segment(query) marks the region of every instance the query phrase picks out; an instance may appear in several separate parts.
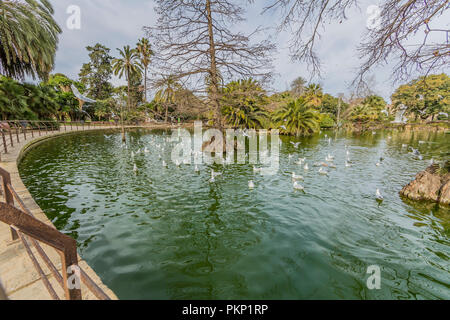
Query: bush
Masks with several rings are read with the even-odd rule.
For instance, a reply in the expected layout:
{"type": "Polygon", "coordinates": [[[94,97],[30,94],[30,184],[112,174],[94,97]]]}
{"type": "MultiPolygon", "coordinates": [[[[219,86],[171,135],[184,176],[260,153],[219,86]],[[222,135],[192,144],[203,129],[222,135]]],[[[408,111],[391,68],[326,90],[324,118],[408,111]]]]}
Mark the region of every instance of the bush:
{"type": "Polygon", "coordinates": [[[332,117],[328,114],[323,114],[321,118],[320,125],[321,128],[331,128],[335,127],[336,124],[332,117]]]}

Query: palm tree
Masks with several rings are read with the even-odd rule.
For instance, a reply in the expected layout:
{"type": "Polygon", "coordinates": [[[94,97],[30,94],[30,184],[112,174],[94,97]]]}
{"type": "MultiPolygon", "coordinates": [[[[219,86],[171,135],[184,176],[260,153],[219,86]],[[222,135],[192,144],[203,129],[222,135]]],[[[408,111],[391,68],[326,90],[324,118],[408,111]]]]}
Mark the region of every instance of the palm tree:
{"type": "Polygon", "coordinates": [[[304,98],[300,98],[291,102],[281,109],[274,112],[273,120],[281,130],[282,134],[283,133],[299,136],[304,135],[309,135],[320,130],[320,114],[315,110],[309,106],[304,98]]]}
{"type": "Polygon", "coordinates": [[[0,77],[0,112],[4,121],[9,118],[17,119],[20,118],[25,114],[31,113],[27,105],[27,98],[25,94],[25,90],[23,86],[16,81],[10,78],[0,77]]]}
{"type": "Polygon", "coordinates": [[[142,75],[142,67],[138,60],[138,53],[135,49],[131,49],[128,45],[123,48],[123,50],[117,49],[120,54],[120,58],[117,58],[112,61],[113,65],[113,71],[115,75],[121,78],[125,75],[128,87],[127,106],[129,111],[131,106],[130,84],[131,76],[137,73],[142,75]]]}
{"type": "Polygon", "coordinates": [[[141,38],[137,44],[137,48],[136,49],[138,53],[140,62],[141,64],[144,68],[144,86],[145,98],[145,102],[147,102],[147,77],[148,67],[151,61],[150,60],[151,56],[153,56],[154,52],[152,51],[150,43],[148,39],[144,38],[141,38]]]}
{"type": "Polygon", "coordinates": [[[308,105],[316,108],[320,106],[322,103],[323,98],[323,94],[322,87],[318,84],[310,84],[306,89],[304,96],[305,97],[305,101],[308,105]]]}
{"type": "Polygon", "coordinates": [[[369,115],[369,111],[367,107],[367,105],[361,104],[357,104],[352,110],[350,114],[349,118],[351,121],[360,123],[368,121],[369,115]]]}
{"type": "Polygon", "coordinates": [[[55,21],[52,16],[54,12],[51,4],[46,0],[6,0],[0,2],[0,73],[17,79],[23,79],[28,75],[34,79],[37,77],[43,79],[47,78],[54,65],[54,59],[58,42],[58,36],[62,31],[55,21]]]}
{"type": "Polygon", "coordinates": [[[168,119],[168,111],[169,105],[173,105],[176,104],[176,92],[182,89],[182,85],[176,80],[174,76],[170,75],[165,77],[156,84],[159,89],[155,95],[154,101],[161,104],[165,106],[165,123],[168,119]]]}
{"type": "Polygon", "coordinates": [[[247,79],[245,80],[233,81],[227,84],[223,89],[221,101],[222,109],[222,113],[224,116],[224,120],[234,128],[249,128],[254,129],[262,127],[264,121],[267,117],[267,113],[262,107],[267,104],[265,92],[259,84],[258,82],[252,79],[247,79]]]}

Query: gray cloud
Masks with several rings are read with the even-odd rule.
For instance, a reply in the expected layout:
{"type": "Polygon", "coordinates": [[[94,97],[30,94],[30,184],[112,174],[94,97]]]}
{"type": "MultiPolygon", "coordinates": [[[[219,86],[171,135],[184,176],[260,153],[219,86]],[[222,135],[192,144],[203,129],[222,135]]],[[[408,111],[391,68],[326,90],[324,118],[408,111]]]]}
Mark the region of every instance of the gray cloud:
{"type": "MultiPolygon", "coordinates": [[[[77,79],[81,65],[89,60],[85,47],[99,42],[112,49],[111,54],[116,55],[116,48],[129,44],[134,45],[144,34],[141,27],[153,25],[156,20],[156,15],[153,9],[153,0],[51,0],[55,10],[56,19],[63,29],[56,58],[55,72],[60,72],[77,79]],[[69,15],[65,12],[70,5],[77,5],[81,8],[82,20],[81,30],[69,30],[66,26],[66,21],[69,15]]],[[[360,63],[357,57],[356,48],[365,30],[367,17],[364,10],[371,4],[377,4],[374,0],[363,0],[360,11],[356,9],[348,13],[348,19],[341,23],[333,22],[326,25],[322,31],[322,38],[316,47],[323,64],[323,70],[322,79],[312,79],[321,83],[326,91],[335,95],[340,92],[349,93],[348,87],[355,74],[355,69],[360,63]]],[[[247,12],[248,22],[237,27],[244,31],[253,30],[258,24],[273,28],[271,34],[278,45],[278,51],[274,58],[276,76],[273,86],[275,90],[285,90],[291,81],[300,76],[308,78],[307,66],[290,60],[288,45],[290,34],[286,31],[279,33],[274,31],[274,27],[279,20],[279,15],[260,15],[264,4],[260,1],[248,7],[247,12]]],[[[375,91],[388,100],[393,90],[393,86],[389,79],[390,65],[375,70],[374,74],[377,84],[375,91]]],[[[120,79],[113,79],[114,84],[124,84],[120,79]]],[[[450,18],[448,14],[445,18],[450,18]]]]}

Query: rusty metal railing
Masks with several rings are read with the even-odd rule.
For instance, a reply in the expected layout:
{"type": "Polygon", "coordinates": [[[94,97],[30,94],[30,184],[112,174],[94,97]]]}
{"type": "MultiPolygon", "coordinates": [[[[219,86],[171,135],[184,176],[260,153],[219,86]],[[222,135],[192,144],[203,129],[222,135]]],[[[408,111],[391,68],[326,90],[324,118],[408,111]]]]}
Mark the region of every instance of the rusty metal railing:
{"type": "Polygon", "coordinates": [[[13,240],[21,240],[32,262],[50,295],[53,300],[60,300],[60,299],[30,247],[31,243],[64,292],[64,298],[68,300],[82,300],[81,289],[77,284],[83,283],[99,300],[110,300],[109,296],[79,267],[76,241],[68,236],[60,232],[55,228],[35,218],[15,191],[11,184],[11,175],[5,170],[0,167],[0,174],[4,201],[0,203],[0,221],[10,226],[11,234],[13,240]],[[41,242],[53,248],[59,253],[61,260],[61,274],[41,246],[41,242]],[[73,282],[73,276],[79,277],[78,281],[73,282]]]}
{"type": "Polygon", "coordinates": [[[1,281],[0,282],[0,300],[8,300],[7,295],[6,297],[6,293],[3,288],[1,281]]]}
{"type": "Polygon", "coordinates": [[[94,128],[118,127],[120,122],[85,122],[81,121],[77,122],[53,121],[41,121],[19,120],[6,120],[4,121],[0,121],[0,162],[2,153],[4,154],[8,153],[8,149],[30,138],[33,138],[53,132],[82,131],[94,128]]]}

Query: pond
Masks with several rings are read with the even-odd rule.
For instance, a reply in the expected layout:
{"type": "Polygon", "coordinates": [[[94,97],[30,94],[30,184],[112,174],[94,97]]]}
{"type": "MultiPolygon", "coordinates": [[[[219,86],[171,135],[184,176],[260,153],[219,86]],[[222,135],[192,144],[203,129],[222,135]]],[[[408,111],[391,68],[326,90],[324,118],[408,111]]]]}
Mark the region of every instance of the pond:
{"type": "Polygon", "coordinates": [[[450,299],[450,210],[436,205],[404,202],[398,192],[434,159],[448,157],[450,147],[448,134],[424,131],[382,131],[360,134],[323,132],[311,138],[281,137],[280,170],[274,175],[259,175],[250,164],[215,165],[200,165],[198,174],[192,165],[175,166],[170,160],[173,143],[167,141],[171,132],[137,129],[127,133],[127,149],[122,146],[120,132],[92,132],[63,136],[46,141],[27,153],[19,168],[22,179],[37,202],[58,229],[76,239],[81,255],[120,299],[450,299]],[[375,265],[381,269],[381,289],[371,290],[367,287],[368,267],[375,265]],[[328,169],[329,176],[321,176],[313,163],[324,161],[329,153],[335,156],[336,169],[328,169]],[[292,172],[304,176],[305,193],[293,190],[292,172]],[[416,158],[403,144],[417,148],[423,155],[422,161],[416,158]],[[307,172],[295,162],[301,156],[311,165],[307,172]],[[376,202],[375,190],[379,188],[385,199],[382,203],[376,202]],[[223,174],[210,184],[211,169],[223,174]],[[353,167],[346,167],[346,145],[353,163],[353,167]],[[132,159],[131,154],[148,147],[149,153],[140,152],[132,159]],[[249,189],[248,180],[254,180],[255,188],[249,189]],[[380,167],[375,165],[381,157],[385,159],[380,167]],[[302,142],[298,148],[289,142],[302,142]],[[139,170],[133,173],[134,162],[139,170]]]}

